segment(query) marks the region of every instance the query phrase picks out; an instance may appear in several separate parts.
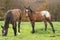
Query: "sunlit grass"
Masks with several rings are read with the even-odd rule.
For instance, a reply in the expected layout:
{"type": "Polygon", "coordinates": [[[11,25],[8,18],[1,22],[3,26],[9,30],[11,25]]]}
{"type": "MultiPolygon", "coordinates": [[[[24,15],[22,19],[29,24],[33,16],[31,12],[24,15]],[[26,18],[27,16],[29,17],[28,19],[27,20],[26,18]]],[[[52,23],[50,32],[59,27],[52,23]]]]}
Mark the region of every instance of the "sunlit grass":
{"type": "Polygon", "coordinates": [[[35,33],[33,34],[31,33],[32,29],[30,22],[22,22],[21,25],[21,34],[19,36],[17,33],[17,36],[14,36],[13,29],[12,30],[12,25],[10,23],[9,27],[10,25],[7,36],[5,37],[2,36],[2,34],[1,29],[2,31],[1,25],[4,25],[4,21],[0,21],[0,40],[60,40],[60,22],[53,22],[54,27],[56,32],[55,35],[57,36],[53,37],[49,37],[53,35],[52,29],[51,28],[49,24],[48,23],[48,28],[46,32],[44,29],[45,27],[43,22],[36,22],[35,25],[35,33]]]}

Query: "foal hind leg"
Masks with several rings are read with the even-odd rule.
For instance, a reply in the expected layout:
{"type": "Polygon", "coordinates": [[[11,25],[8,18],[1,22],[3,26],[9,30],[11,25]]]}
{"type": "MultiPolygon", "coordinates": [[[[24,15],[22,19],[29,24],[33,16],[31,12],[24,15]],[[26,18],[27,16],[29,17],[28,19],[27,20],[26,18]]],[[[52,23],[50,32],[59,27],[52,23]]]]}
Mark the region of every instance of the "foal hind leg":
{"type": "Polygon", "coordinates": [[[17,24],[15,23],[13,24],[14,36],[16,36],[17,32],[17,27],[16,29],[17,24]]]}
{"type": "Polygon", "coordinates": [[[55,30],[51,21],[49,21],[50,26],[51,25],[53,33],[55,33],[55,30]]]}
{"type": "Polygon", "coordinates": [[[45,32],[47,29],[47,23],[48,22],[44,21],[45,27],[45,32]]]}
{"type": "Polygon", "coordinates": [[[21,20],[19,20],[18,23],[18,33],[20,36],[20,28],[21,20]]]}

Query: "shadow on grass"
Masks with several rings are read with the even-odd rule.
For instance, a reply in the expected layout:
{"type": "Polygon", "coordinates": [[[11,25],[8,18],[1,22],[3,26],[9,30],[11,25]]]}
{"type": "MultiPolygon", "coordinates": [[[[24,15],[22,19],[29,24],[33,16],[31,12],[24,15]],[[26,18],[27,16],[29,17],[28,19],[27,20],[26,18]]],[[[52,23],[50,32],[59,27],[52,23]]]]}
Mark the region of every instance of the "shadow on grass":
{"type": "Polygon", "coordinates": [[[49,36],[52,37],[60,37],[60,34],[55,35],[57,34],[49,36]]]}
{"type": "Polygon", "coordinates": [[[55,36],[60,36],[59,34],[55,36]]]}
{"type": "Polygon", "coordinates": [[[60,37],[60,30],[56,29],[55,31],[56,31],[54,35],[53,32],[51,28],[47,28],[47,30],[46,32],[44,28],[39,28],[41,29],[37,29],[36,28],[35,33],[40,34],[51,34],[51,31],[53,35],[50,35],[50,37],[56,37],[56,36],[60,37]]]}
{"type": "Polygon", "coordinates": [[[45,32],[45,29],[43,28],[39,29],[37,29],[36,28],[35,33],[42,34],[50,34],[52,30],[50,29],[52,28],[48,28],[45,32]]]}

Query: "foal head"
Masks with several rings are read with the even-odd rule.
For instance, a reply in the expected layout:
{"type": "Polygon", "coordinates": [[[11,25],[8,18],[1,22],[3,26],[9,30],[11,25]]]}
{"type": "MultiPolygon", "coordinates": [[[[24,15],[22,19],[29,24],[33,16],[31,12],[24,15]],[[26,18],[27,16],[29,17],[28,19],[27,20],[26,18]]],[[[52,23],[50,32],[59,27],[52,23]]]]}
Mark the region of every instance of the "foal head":
{"type": "Polygon", "coordinates": [[[2,26],[1,25],[2,29],[2,36],[6,36],[7,34],[8,28],[6,28],[2,26]]]}
{"type": "Polygon", "coordinates": [[[26,17],[29,17],[27,16],[33,12],[31,8],[29,7],[25,9],[26,17]]]}

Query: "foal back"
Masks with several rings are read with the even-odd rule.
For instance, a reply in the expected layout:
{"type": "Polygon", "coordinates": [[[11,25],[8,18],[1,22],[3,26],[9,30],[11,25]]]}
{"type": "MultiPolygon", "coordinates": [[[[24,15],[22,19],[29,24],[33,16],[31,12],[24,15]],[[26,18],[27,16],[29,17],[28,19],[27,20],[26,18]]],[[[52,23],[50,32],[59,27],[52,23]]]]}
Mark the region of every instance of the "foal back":
{"type": "Polygon", "coordinates": [[[42,14],[36,13],[32,15],[34,16],[31,18],[35,21],[41,21],[45,20],[45,16],[40,15],[42,14]]]}
{"type": "Polygon", "coordinates": [[[11,10],[14,17],[14,20],[19,20],[21,16],[21,10],[19,9],[13,9],[15,10],[11,10]]]}
{"type": "Polygon", "coordinates": [[[51,21],[51,16],[49,12],[47,11],[43,11],[39,12],[36,12],[31,15],[34,17],[30,17],[35,21],[43,21],[47,20],[51,21]]]}
{"type": "Polygon", "coordinates": [[[7,12],[5,16],[5,21],[10,22],[8,23],[13,23],[15,21],[20,19],[21,17],[21,10],[19,9],[15,9],[7,11],[7,12]]]}

